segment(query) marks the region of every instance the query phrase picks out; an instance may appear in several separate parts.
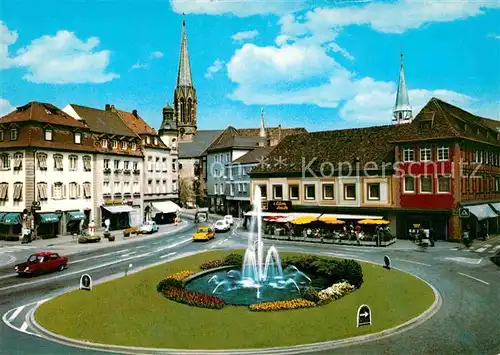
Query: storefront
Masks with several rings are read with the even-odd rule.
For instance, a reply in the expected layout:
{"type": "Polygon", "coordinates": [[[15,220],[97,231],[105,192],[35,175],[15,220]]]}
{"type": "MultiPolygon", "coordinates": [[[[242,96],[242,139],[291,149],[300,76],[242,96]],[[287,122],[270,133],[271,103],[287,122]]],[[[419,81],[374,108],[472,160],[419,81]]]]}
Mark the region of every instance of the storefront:
{"type": "MultiPolygon", "coordinates": [[[[467,226],[469,227],[470,235],[474,238],[478,237],[481,232],[485,230],[488,233],[496,233],[498,229],[498,218],[499,216],[491,205],[487,204],[482,204],[478,205],[466,205],[462,207],[468,209],[469,213],[469,218],[462,218],[462,229],[467,226]]],[[[496,205],[500,208],[499,204],[494,204],[493,203],[493,207],[496,205]]]]}
{"type": "Polygon", "coordinates": [[[43,239],[55,238],[59,232],[60,224],[60,214],[52,213],[42,213],[38,214],[35,222],[37,226],[37,231],[36,229],[37,236],[43,239]]]}
{"type": "Polygon", "coordinates": [[[134,207],[127,205],[101,205],[102,224],[104,227],[104,221],[109,218],[110,222],[110,230],[117,230],[129,228],[131,226],[130,221],[130,214],[135,212],[134,207]]]}
{"type": "Polygon", "coordinates": [[[0,240],[17,240],[22,233],[22,227],[21,214],[14,212],[8,213],[2,212],[0,215],[0,240]]]}
{"type": "Polygon", "coordinates": [[[66,212],[66,222],[67,220],[66,229],[67,233],[72,234],[78,234],[82,231],[80,229],[81,221],[84,221],[84,223],[88,223],[88,221],[87,217],[85,213],[80,211],[68,211],[70,212],[66,212]]]}
{"type": "Polygon", "coordinates": [[[180,211],[180,207],[175,203],[171,201],[162,201],[158,202],[152,202],[151,204],[152,210],[151,214],[154,221],[158,224],[170,224],[175,222],[175,219],[180,211]]]}
{"type": "Polygon", "coordinates": [[[447,212],[440,211],[435,213],[413,212],[401,212],[397,214],[397,231],[396,235],[398,239],[412,239],[412,232],[421,228],[425,230],[431,230],[435,240],[449,240],[450,230],[450,223],[451,211],[447,212]]]}

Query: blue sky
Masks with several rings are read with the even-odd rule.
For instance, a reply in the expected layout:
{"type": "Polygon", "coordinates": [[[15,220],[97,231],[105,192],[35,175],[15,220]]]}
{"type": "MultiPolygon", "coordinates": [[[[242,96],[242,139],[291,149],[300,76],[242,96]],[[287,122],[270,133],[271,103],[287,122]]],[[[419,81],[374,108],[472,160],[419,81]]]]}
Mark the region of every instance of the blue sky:
{"type": "Polygon", "coordinates": [[[180,45],[181,22],[185,13],[193,78],[198,95],[198,129],[222,128],[228,125],[239,127],[257,127],[261,109],[265,109],[266,125],[302,126],[311,131],[385,124],[390,123],[399,69],[399,52],[403,49],[407,84],[410,90],[410,99],[415,114],[433,95],[483,116],[500,119],[500,5],[491,1],[426,2],[413,0],[393,1],[309,1],[305,0],[245,1],[202,0],[192,1],[114,1],[27,1],[3,0],[0,10],[0,113],[4,114],[14,107],[33,100],[53,103],[61,108],[71,103],[103,108],[107,102],[126,110],[136,109],[155,129],[161,123],[161,107],[173,99],[180,45]]]}

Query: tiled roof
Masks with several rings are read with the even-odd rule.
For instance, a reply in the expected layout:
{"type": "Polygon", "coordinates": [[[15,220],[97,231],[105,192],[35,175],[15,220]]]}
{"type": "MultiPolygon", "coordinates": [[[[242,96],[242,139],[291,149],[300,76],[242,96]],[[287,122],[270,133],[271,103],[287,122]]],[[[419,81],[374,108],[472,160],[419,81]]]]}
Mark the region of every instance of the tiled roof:
{"type": "Polygon", "coordinates": [[[0,118],[0,124],[14,123],[19,122],[33,121],[42,123],[86,129],[89,129],[85,124],[75,119],[52,104],[33,101],[25,105],[19,107],[15,110],[0,118]]]}
{"type": "Polygon", "coordinates": [[[256,136],[234,136],[224,141],[217,145],[211,147],[207,149],[207,152],[224,149],[231,149],[229,148],[238,149],[242,149],[247,148],[253,149],[258,147],[260,141],[260,137],[256,136]]]}
{"type": "Polygon", "coordinates": [[[195,135],[193,136],[192,141],[186,142],[179,141],[179,158],[190,158],[199,157],[223,131],[221,130],[197,130],[195,135]]]}
{"type": "Polygon", "coordinates": [[[152,135],[157,135],[156,130],[149,126],[140,116],[137,111],[129,112],[117,109],[118,114],[119,114],[130,130],[131,129],[137,135],[145,134],[152,135]]]}
{"type": "MultiPolygon", "coordinates": [[[[297,134],[307,133],[306,129],[301,127],[299,128],[292,128],[270,127],[265,128],[267,138],[278,138],[281,134],[281,138],[284,138],[285,136],[297,134]],[[280,132],[281,129],[281,133],[280,132]]],[[[237,131],[240,136],[258,136],[261,128],[238,128],[237,131]]]]}
{"type": "Polygon", "coordinates": [[[85,122],[93,132],[102,133],[113,135],[134,137],[138,136],[131,130],[127,126],[116,112],[97,109],[89,107],[72,104],[71,105],[75,111],[85,122]]]}
{"type": "Polygon", "coordinates": [[[237,159],[232,162],[232,164],[250,164],[257,163],[262,160],[262,158],[267,156],[275,147],[273,146],[268,146],[266,147],[259,147],[249,152],[237,159]]]}

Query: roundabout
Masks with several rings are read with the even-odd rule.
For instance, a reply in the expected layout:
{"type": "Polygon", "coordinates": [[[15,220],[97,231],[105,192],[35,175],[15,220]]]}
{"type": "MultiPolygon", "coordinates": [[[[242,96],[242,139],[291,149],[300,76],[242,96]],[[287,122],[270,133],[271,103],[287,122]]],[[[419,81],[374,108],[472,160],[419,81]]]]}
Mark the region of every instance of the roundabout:
{"type": "MultiPolygon", "coordinates": [[[[206,309],[179,303],[165,298],[156,289],[157,282],[169,275],[190,270],[200,272],[199,266],[210,261],[223,259],[231,253],[217,251],[196,254],[160,265],[98,285],[90,292],[76,290],[58,296],[40,305],[30,317],[37,329],[54,340],[73,345],[98,350],[138,353],[170,352],[181,353],[185,350],[197,352],[238,353],[266,352],[297,353],[318,349],[329,349],[372,340],[409,329],[429,318],[438,310],[441,303],[440,296],[434,288],[422,280],[396,269],[387,270],[375,264],[361,262],[364,282],[361,287],[325,305],[299,309],[265,312],[252,312],[248,307],[228,305],[222,309],[206,309]],[[375,318],[370,326],[356,327],[356,311],[361,304],[369,304],[375,318]],[[53,318],[54,312],[60,315],[53,318]]],[[[284,258],[301,256],[298,254],[282,253],[284,258]]]]}

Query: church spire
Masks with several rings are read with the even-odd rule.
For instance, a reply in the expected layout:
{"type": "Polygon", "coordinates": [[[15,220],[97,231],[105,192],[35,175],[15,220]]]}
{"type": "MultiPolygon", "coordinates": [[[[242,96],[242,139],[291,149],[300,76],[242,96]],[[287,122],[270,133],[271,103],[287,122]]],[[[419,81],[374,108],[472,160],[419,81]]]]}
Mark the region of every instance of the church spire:
{"type": "Polygon", "coordinates": [[[193,85],[191,73],[189,56],[188,49],[186,30],[186,24],[183,19],[182,26],[181,47],[178,72],[177,85],[178,87],[182,86],[183,87],[192,87],[193,85]]]}
{"type": "Polygon", "coordinates": [[[259,146],[264,146],[266,145],[267,137],[264,120],[264,109],[261,109],[261,113],[260,128],[259,132],[260,142],[259,146]]]}
{"type": "Polygon", "coordinates": [[[399,80],[396,96],[396,100],[393,112],[393,123],[396,124],[411,122],[413,118],[412,114],[412,110],[409,99],[407,86],[406,85],[403,62],[403,53],[401,52],[399,80]]]}

